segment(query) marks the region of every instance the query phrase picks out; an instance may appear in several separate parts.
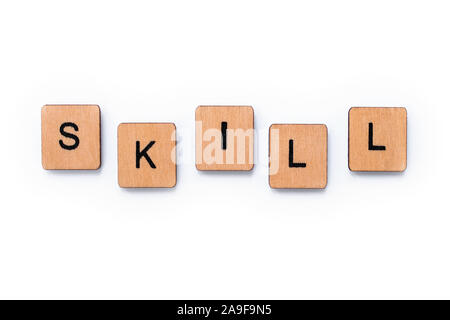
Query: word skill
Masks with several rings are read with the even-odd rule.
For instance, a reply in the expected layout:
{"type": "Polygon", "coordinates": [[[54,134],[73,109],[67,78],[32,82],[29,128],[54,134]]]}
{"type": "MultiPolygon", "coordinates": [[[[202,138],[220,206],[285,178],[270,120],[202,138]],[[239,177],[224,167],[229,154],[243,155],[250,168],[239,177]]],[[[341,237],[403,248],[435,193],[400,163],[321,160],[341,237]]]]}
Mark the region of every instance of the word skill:
{"type": "MultiPolygon", "coordinates": [[[[95,170],[101,167],[101,113],[98,105],[45,105],[41,111],[41,129],[42,167],[48,170],[95,170]]],[[[150,123],[120,123],[117,130],[118,185],[123,188],[173,188],[177,182],[177,146],[176,127],[174,123],[150,123]]],[[[201,171],[248,171],[254,168],[254,109],[250,106],[199,106],[195,112],[195,167],[201,171]]],[[[281,124],[271,124],[269,131],[269,187],[277,189],[324,189],[327,185],[328,163],[328,127],[324,124],[281,124]]],[[[399,172],[406,170],[407,162],[407,110],[401,107],[352,107],[348,113],[348,168],[352,171],[399,172]]]]}

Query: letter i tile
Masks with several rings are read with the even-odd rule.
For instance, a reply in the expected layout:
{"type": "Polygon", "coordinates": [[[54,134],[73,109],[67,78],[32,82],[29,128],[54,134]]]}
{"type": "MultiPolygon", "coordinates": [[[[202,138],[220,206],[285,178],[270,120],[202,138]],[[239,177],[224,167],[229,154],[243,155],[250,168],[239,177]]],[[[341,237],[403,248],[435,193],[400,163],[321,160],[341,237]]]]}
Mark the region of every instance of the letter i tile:
{"type": "Polygon", "coordinates": [[[196,168],[201,171],[247,171],[252,170],[254,163],[253,159],[254,121],[254,112],[252,106],[199,106],[196,110],[195,114],[196,126],[196,168]]]}

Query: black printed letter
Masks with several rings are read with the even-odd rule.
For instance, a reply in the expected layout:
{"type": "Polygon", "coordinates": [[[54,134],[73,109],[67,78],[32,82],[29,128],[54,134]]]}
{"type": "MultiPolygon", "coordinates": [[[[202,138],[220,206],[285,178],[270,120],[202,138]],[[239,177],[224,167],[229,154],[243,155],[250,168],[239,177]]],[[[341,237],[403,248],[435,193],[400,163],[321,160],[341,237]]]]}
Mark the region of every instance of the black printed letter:
{"type": "Polygon", "coordinates": [[[67,127],[71,127],[76,131],[78,131],[78,127],[75,123],[69,122],[64,122],[60,127],[60,132],[64,137],[73,139],[74,141],[75,142],[71,145],[67,145],[61,140],[59,140],[59,143],[62,148],[68,150],[72,150],[76,149],[79,145],[79,139],[76,135],[69,133],[63,130],[67,127]]]}
{"type": "Polygon", "coordinates": [[[222,149],[225,150],[226,150],[227,146],[227,122],[222,122],[221,124],[222,142],[222,149]]]}
{"type": "Polygon", "coordinates": [[[294,142],[291,138],[289,141],[289,166],[290,168],[295,167],[299,167],[303,168],[306,167],[306,163],[296,163],[293,161],[294,155],[293,148],[294,142]]]}
{"type": "Polygon", "coordinates": [[[143,156],[146,159],[149,164],[151,168],[156,169],[156,167],[155,165],[147,153],[150,148],[154,145],[155,141],[150,141],[150,142],[141,152],[140,149],[140,141],[136,141],[136,168],[140,168],[140,160],[143,156]]]}
{"type": "Polygon", "coordinates": [[[373,123],[369,123],[369,130],[368,145],[368,149],[371,150],[382,150],[380,151],[386,150],[386,148],[385,146],[381,146],[373,145],[373,123]]]}

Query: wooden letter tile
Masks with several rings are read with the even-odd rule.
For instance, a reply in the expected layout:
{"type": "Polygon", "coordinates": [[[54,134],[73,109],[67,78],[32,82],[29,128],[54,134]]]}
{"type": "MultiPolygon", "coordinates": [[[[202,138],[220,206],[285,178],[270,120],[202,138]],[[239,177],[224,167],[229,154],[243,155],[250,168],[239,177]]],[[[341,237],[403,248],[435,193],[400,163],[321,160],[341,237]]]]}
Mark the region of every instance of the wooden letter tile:
{"type": "Polygon", "coordinates": [[[236,170],[247,171],[253,168],[254,113],[252,106],[199,106],[196,111],[195,117],[196,123],[196,166],[198,170],[236,170]]]}
{"type": "Polygon", "coordinates": [[[176,129],[174,123],[121,123],[118,128],[118,176],[119,186],[125,188],[170,188],[176,186],[176,129]]]}
{"type": "Polygon", "coordinates": [[[405,108],[393,107],[386,108],[382,107],[355,107],[350,109],[349,113],[348,150],[348,161],[349,169],[353,171],[405,171],[407,163],[407,112],[405,108]]]}
{"type": "Polygon", "coordinates": [[[274,124],[270,127],[269,134],[269,183],[272,188],[286,188],[291,189],[295,188],[318,189],[322,189],[326,187],[327,183],[327,129],[326,125],[320,124],[274,124]]]}
{"type": "Polygon", "coordinates": [[[44,169],[53,170],[60,169],[64,170],[79,169],[98,169],[101,163],[100,152],[100,108],[96,105],[44,105],[41,111],[41,121],[42,165],[44,169]]]}

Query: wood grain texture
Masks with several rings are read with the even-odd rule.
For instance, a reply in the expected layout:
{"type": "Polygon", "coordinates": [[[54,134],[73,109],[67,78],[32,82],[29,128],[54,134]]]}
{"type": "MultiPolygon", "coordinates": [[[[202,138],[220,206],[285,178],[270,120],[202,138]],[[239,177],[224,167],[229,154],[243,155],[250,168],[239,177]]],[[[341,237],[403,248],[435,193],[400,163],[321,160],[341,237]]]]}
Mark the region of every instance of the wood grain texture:
{"type": "Polygon", "coordinates": [[[176,172],[176,128],[174,123],[121,123],[118,127],[118,178],[119,186],[125,188],[170,188],[175,186],[177,181],[176,172]],[[156,168],[152,168],[150,164],[144,157],[140,158],[140,167],[136,169],[136,141],[140,142],[140,151],[143,151],[150,142],[154,140],[154,144],[148,149],[147,153],[156,168]]]}
{"type": "Polygon", "coordinates": [[[254,112],[252,106],[199,106],[196,110],[195,116],[196,124],[196,169],[204,171],[216,170],[221,171],[245,171],[252,170],[254,165],[253,154],[254,132],[254,112]],[[222,138],[220,134],[222,121],[227,123],[227,148],[222,150],[222,138]]]}
{"type": "Polygon", "coordinates": [[[100,108],[96,105],[44,105],[41,110],[41,123],[42,165],[44,169],[51,170],[75,170],[80,169],[89,170],[94,170],[99,168],[101,164],[100,135],[100,108]],[[74,123],[77,127],[78,131],[73,127],[68,126],[64,128],[64,132],[75,135],[79,140],[77,147],[71,150],[61,148],[60,139],[63,145],[71,146],[75,146],[75,139],[61,135],[60,128],[65,123],[74,123]]]}
{"type": "Polygon", "coordinates": [[[274,124],[270,127],[269,134],[269,184],[272,188],[301,189],[322,189],[326,187],[327,183],[327,145],[328,135],[326,125],[320,124],[274,124]],[[292,148],[293,162],[305,164],[305,167],[290,167],[289,164],[289,140],[292,140],[292,148]]]}
{"type": "Polygon", "coordinates": [[[349,110],[348,121],[348,165],[350,170],[355,171],[389,171],[400,172],[405,170],[407,166],[407,112],[405,108],[399,107],[354,107],[349,110]],[[369,124],[371,123],[372,129],[373,145],[385,147],[385,150],[369,150],[369,124]]]}

